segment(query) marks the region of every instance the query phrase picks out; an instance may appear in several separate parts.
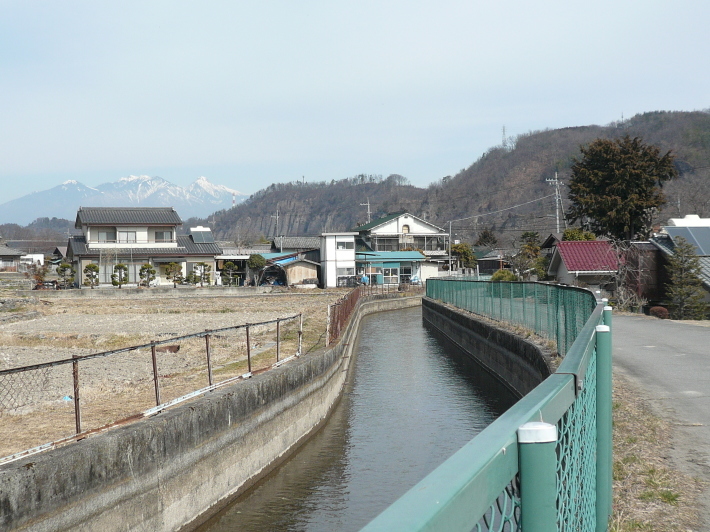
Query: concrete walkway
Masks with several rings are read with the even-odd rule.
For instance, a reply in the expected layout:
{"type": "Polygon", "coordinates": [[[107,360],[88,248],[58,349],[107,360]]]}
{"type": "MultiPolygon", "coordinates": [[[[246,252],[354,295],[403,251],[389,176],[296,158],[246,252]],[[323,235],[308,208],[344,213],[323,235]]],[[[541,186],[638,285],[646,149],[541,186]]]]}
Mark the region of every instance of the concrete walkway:
{"type": "MultiPolygon", "coordinates": [[[[671,421],[676,429],[673,438],[672,460],[676,467],[686,473],[704,480],[710,485],[710,327],[708,322],[698,322],[694,324],[679,321],[661,320],[644,316],[615,316],[613,318],[613,342],[614,370],[622,373],[637,385],[659,415],[671,421]]],[[[704,519],[703,530],[710,530],[710,506],[707,493],[700,501],[705,506],[699,509],[704,519]]]]}

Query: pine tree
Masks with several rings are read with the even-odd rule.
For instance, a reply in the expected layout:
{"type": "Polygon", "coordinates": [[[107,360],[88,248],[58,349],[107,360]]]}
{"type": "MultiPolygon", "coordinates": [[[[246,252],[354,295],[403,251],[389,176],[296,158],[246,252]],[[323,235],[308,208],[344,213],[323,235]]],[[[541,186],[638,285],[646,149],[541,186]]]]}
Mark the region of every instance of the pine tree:
{"type": "Polygon", "coordinates": [[[707,306],[703,300],[702,282],[700,276],[701,268],[699,259],[695,252],[695,247],[682,237],[676,237],[673,255],[668,258],[667,272],[671,281],[667,284],[667,292],[670,302],[670,313],[672,319],[703,319],[707,311],[707,306]]]}
{"type": "Polygon", "coordinates": [[[628,135],[618,140],[598,139],[581,149],[582,157],[574,161],[569,188],[570,208],[566,214],[572,222],[580,220],[594,232],[627,241],[648,232],[652,214],[666,202],[661,189],[664,182],[677,177],[678,173],[673,164],[674,157],[671,151],[662,156],[658,147],[644,144],[640,138],[630,138],[628,135]]]}

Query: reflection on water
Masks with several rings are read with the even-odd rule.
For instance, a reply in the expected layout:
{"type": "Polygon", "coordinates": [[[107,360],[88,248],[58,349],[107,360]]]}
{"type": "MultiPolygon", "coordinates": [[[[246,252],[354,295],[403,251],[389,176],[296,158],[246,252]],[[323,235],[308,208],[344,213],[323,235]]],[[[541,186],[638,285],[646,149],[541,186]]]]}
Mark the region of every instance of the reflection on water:
{"type": "Polygon", "coordinates": [[[328,423],[289,460],[202,527],[199,531],[317,531],[358,530],[472,438],[513,403],[514,398],[474,363],[421,324],[421,307],[371,315],[363,320],[357,351],[357,357],[346,392],[328,423]]]}

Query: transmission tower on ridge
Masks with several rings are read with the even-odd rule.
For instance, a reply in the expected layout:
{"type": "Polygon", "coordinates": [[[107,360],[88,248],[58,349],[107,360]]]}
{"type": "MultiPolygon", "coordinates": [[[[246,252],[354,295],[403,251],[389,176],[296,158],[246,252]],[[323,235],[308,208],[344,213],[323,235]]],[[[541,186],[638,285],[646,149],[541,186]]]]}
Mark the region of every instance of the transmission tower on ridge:
{"type": "MultiPolygon", "coordinates": [[[[561,184],[558,178],[558,174],[556,171],[554,179],[546,178],[546,182],[551,185],[555,186],[555,197],[556,219],[556,232],[560,234],[560,211],[562,208],[562,200],[560,190],[560,186],[561,184]]],[[[566,229],[566,220],[563,219],[564,223],[566,229]]]]}
{"type": "Polygon", "coordinates": [[[369,196],[366,203],[361,203],[360,206],[367,206],[367,223],[370,223],[371,221],[371,214],[369,196]]]}

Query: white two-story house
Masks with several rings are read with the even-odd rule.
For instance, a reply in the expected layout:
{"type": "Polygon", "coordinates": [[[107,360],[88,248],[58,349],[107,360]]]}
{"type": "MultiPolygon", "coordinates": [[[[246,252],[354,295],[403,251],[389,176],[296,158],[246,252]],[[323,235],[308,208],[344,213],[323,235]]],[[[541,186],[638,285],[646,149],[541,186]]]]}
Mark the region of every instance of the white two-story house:
{"type": "Polygon", "coordinates": [[[393,277],[397,275],[393,268],[397,268],[396,261],[403,261],[401,265],[397,270],[403,283],[409,277],[416,275],[422,281],[448,272],[441,271],[448,262],[448,249],[450,235],[444,229],[404,211],[404,213],[391,214],[355,228],[363,244],[375,252],[382,253],[418,251],[425,257],[423,261],[416,260],[410,264],[406,257],[393,256],[389,270],[393,277]]]}
{"type": "Polygon", "coordinates": [[[77,271],[76,278],[79,284],[83,284],[85,267],[91,263],[99,264],[99,284],[110,284],[115,265],[121,263],[127,265],[129,284],[138,283],[140,266],[149,262],[157,271],[157,284],[168,284],[165,274],[165,265],[172,262],[180,264],[185,276],[199,263],[205,262],[215,272],[215,257],[221,253],[219,246],[215,243],[209,228],[199,227],[190,229],[189,235],[177,235],[177,229],[184,223],[173,208],[105,208],[83,207],[78,210],[75,227],[82,230],[82,235],[69,238],[67,256],[77,271]]]}
{"type": "Polygon", "coordinates": [[[346,232],[342,233],[323,233],[321,236],[321,248],[320,253],[322,281],[324,288],[340,286],[348,286],[356,283],[355,244],[355,236],[358,234],[354,232],[346,232]]]}

